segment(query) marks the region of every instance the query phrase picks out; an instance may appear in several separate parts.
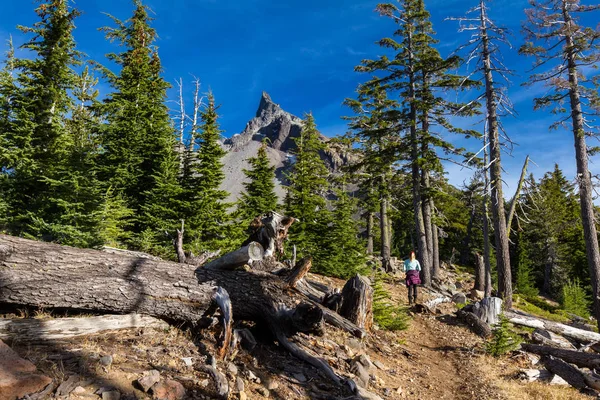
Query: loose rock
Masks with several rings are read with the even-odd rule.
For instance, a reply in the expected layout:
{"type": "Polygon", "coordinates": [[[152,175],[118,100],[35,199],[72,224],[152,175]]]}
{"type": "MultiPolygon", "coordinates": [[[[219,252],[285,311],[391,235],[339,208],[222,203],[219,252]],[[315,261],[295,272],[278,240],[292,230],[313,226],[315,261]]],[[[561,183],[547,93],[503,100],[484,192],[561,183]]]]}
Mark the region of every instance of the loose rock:
{"type": "Polygon", "coordinates": [[[22,398],[30,394],[36,393],[41,391],[53,381],[47,376],[37,373],[37,369],[33,363],[23,359],[7,345],[0,340],[0,392],[5,399],[22,398]]]}
{"type": "Polygon", "coordinates": [[[153,400],[181,400],[185,398],[186,393],[185,389],[182,384],[176,381],[168,379],[164,382],[160,382],[153,386],[152,388],[153,400]]]}
{"type": "Polygon", "coordinates": [[[102,400],[120,400],[121,395],[119,391],[106,391],[102,393],[102,400]]]}
{"type": "Polygon", "coordinates": [[[245,385],[243,379],[239,377],[237,377],[236,380],[236,388],[239,393],[244,392],[245,388],[245,385]]]}
{"type": "Polygon", "coordinates": [[[142,376],[144,377],[138,379],[137,381],[140,386],[143,390],[144,392],[148,392],[152,386],[159,382],[160,380],[160,375],[159,371],[155,370],[151,370],[146,373],[148,375],[142,376]]]}

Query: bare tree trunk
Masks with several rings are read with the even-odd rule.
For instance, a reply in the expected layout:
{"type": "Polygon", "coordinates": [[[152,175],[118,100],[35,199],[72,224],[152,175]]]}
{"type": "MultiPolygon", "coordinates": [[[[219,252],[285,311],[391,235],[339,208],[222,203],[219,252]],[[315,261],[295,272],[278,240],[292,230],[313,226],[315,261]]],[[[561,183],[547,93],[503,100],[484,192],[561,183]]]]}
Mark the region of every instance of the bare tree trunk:
{"type": "Polygon", "coordinates": [[[463,266],[469,264],[470,250],[470,245],[472,234],[474,219],[475,221],[476,209],[475,204],[472,204],[468,223],[467,225],[466,234],[462,242],[462,246],[460,258],[460,262],[463,266]]]}
{"type": "Polygon", "coordinates": [[[426,246],[426,251],[422,258],[427,257],[427,264],[433,267],[433,238],[432,215],[431,205],[429,195],[430,183],[429,172],[425,170],[422,170],[421,188],[423,189],[422,195],[423,219],[425,228],[426,246]]]}
{"type": "Polygon", "coordinates": [[[433,263],[432,276],[433,280],[440,280],[440,268],[439,247],[439,233],[438,229],[439,229],[437,225],[433,225],[433,263]]]}
{"type": "Polygon", "coordinates": [[[525,179],[528,164],[529,160],[529,155],[527,155],[525,160],[515,194],[511,202],[510,210],[508,215],[507,222],[507,227],[508,235],[510,236],[512,221],[515,211],[518,200],[518,196],[522,189],[523,183],[525,179]]]}
{"type": "Polygon", "coordinates": [[[380,219],[381,241],[381,251],[382,265],[383,269],[387,272],[391,272],[391,260],[390,262],[391,254],[388,224],[388,216],[387,212],[388,202],[387,195],[383,194],[381,198],[380,205],[380,219]]]}
{"type": "MultiPolygon", "coordinates": [[[[485,297],[490,297],[492,290],[491,270],[490,257],[489,228],[489,214],[488,210],[489,198],[488,194],[489,186],[488,173],[487,169],[484,169],[484,185],[483,208],[483,229],[484,251],[483,255],[485,271],[485,285],[484,293],[485,297]]],[[[487,142],[487,134],[484,134],[484,163],[486,166],[488,161],[487,142]]]]}
{"type": "MultiPolygon", "coordinates": [[[[578,79],[578,68],[576,62],[577,52],[572,35],[566,33],[565,38],[566,44],[565,49],[569,72],[569,94],[577,169],[577,178],[579,189],[581,213],[586,247],[586,253],[593,295],[594,316],[600,329],[600,252],[597,233],[592,192],[593,188],[588,163],[588,152],[585,137],[585,132],[578,79]]],[[[570,25],[574,24],[569,12],[567,1],[563,1],[563,16],[567,27],[565,32],[570,32],[570,25]]]]}
{"type": "Polygon", "coordinates": [[[475,281],[474,285],[474,289],[480,291],[485,291],[485,267],[484,258],[480,253],[475,253],[476,260],[475,281]]]}
{"type": "Polygon", "coordinates": [[[373,243],[374,231],[373,233],[374,227],[374,219],[373,212],[369,211],[367,213],[367,247],[366,251],[368,255],[374,254],[373,253],[373,243]]]}
{"type": "Polygon", "coordinates": [[[512,308],[512,281],[506,220],[502,187],[501,150],[499,136],[499,128],[497,118],[497,95],[495,91],[492,72],[491,57],[489,46],[489,38],[487,34],[487,20],[485,14],[485,5],[483,0],[480,2],[481,8],[481,21],[483,52],[482,56],[483,60],[486,90],[487,121],[489,134],[491,166],[490,167],[491,189],[492,211],[496,249],[496,262],[498,270],[498,289],[499,295],[504,301],[506,309],[512,308]]]}
{"type": "MultiPolygon", "coordinates": [[[[413,101],[410,105],[410,130],[411,152],[412,188],[414,217],[418,249],[418,254],[421,261],[423,284],[426,286],[431,286],[431,270],[428,262],[427,249],[427,243],[424,220],[422,210],[421,181],[419,163],[418,163],[420,151],[419,141],[416,124],[417,120],[417,108],[413,101]]],[[[408,33],[409,75],[409,98],[415,99],[415,82],[414,57],[412,49],[412,35],[410,31],[408,33]]]]}

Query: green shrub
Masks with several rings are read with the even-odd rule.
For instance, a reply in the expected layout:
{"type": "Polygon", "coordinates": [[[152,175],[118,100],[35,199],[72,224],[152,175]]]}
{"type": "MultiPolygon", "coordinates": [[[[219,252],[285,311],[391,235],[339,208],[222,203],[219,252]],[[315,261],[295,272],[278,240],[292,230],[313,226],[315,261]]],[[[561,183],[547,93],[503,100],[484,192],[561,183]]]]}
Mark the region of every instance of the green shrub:
{"type": "Polygon", "coordinates": [[[563,309],[568,312],[584,318],[589,318],[590,314],[590,306],[591,302],[584,288],[581,287],[578,278],[571,281],[570,280],[562,287],[560,303],[563,309]]]}
{"type": "Polygon", "coordinates": [[[409,318],[407,314],[407,308],[405,307],[391,304],[389,293],[383,288],[383,278],[382,274],[378,274],[374,277],[372,286],[374,291],[373,296],[373,318],[375,323],[382,329],[392,331],[402,330],[407,329],[409,318]]]}
{"type": "Polygon", "coordinates": [[[501,315],[499,324],[494,329],[492,338],[486,343],[485,348],[486,352],[494,357],[498,357],[516,349],[522,341],[521,337],[513,331],[507,318],[503,315],[501,315]]]}

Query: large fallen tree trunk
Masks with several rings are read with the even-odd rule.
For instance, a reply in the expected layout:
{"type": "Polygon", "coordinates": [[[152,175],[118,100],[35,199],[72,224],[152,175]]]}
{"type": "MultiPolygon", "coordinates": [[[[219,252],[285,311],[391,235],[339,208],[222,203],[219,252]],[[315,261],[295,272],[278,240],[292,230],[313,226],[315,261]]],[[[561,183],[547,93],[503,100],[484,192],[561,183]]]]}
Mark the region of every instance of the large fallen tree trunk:
{"type": "Polygon", "coordinates": [[[559,358],[569,363],[574,364],[580,367],[584,367],[592,369],[600,368],[600,355],[553,347],[531,344],[522,344],[521,346],[522,350],[543,356],[547,355],[559,358]]]}
{"type": "Polygon", "coordinates": [[[129,314],[127,315],[111,315],[73,318],[41,319],[35,319],[31,318],[25,319],[0,319],[0,339],[4,340],[9,339],[17,339],[21,342],[31,342],[43,340],[59,340],[84,335],[93,334],[106,331],[113,330],[147,327],[164,329],[168,327],[167,323],[161,320],[148,316],[137,314],[129,314]]]}
{"type": "Polygon", "coordinates": [[[596,384],[595,379],[588,374],[581,371],[575,367],[560,359],[549,356],[542,357],[542,362],[549,371],[559,376],[569,383],[572,386],[587,394],[596,396],[599,393],[593,388],[596,384]]]}
{"type": "MultiPolygon", "coordinates": [[[[194,323],[202,317],[211,305],[214,291],[221,286],[230,294],[234,318],[268,322],[285,328],[290,331],[318,331],[323,320],[323,310],[298,292],[290,291],[286,282],[271,274],[259,271],[231,271],[209,270],[188,265],[124,255],[114,255],[88,249],[79,249],[3,235],[0,235],[0,302],[48,308],[64,308],[115,313],[141,313],[169,320],[184,321],[194,323]],[[299,305],[305,305],[302,312],[295,312],[299,305]]],[[[348,321],[343,320],[336,324],[362,336],[364,331],[348,321]]],[[[329,322],[344,318],[337,316],[326,318],[329,322]]]]}
{"type": "Polygon", "coordinates": [[[511,311],[505,311],[504,314],[513,324],[535,328],[544,329],[576,340],[583,343],[600,341],[600,334],[595,332],[576,328],[571,326],[551,321],[535,318],[529,316],[521,315],[511,311]]]}
{"type": "Polygon", "coordinates": [[[266,324],[284,347],[300,358],[316,367],[337,383],[351,386],[352,381],[338,376],[324,360],[309,354],[302,348],[286,339],[296,332],[322,332],[324,320],[359,337],[364,337],[365,331],[339,315],[310,300],[299,292],[289,287],[289,283],[279,277],[264,271],[227,270],[198,268],[188,264],[182,264],[130,255],[111,254],[95,250],[74,248],[8,236],[0,234],[0,302],[47,308],[86,310],[114,313],[141,313],[168,320],[195,323],[211,312],[215,293],[221,288],[229,292],[233,317],[238,320],[250,320],[266,324]]]}

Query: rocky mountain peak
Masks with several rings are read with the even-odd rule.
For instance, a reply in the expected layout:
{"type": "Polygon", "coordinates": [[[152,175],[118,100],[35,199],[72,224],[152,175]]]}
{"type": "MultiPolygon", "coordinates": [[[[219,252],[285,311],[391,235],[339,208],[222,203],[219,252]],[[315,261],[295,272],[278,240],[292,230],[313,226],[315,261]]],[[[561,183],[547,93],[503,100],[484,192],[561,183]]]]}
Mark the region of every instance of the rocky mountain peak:
{"type": "Polygon", "coordinates": [[[280,111],[282,111],[281,107],[277,104],[273,102],[270,96],[267,92],[263,91],[261,99],[256,114],[256,118],[265,117],[275,114],[280,111]]]}

